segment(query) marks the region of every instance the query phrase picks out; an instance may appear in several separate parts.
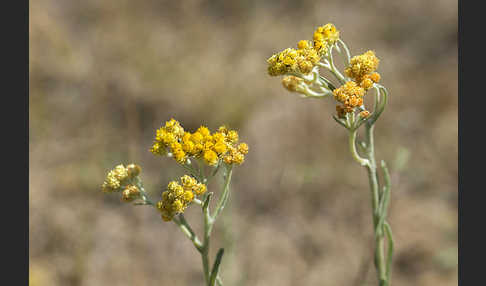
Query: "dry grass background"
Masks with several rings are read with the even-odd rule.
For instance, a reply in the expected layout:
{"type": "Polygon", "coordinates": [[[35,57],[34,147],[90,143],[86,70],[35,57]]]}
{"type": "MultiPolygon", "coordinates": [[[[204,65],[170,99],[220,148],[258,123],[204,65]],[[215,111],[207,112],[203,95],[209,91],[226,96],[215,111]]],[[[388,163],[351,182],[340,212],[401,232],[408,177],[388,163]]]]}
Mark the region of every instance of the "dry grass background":
{"type": "MultiPolygon", "coordinates": [[[[457,2],[451,0],[369,1],[200,1],[147,1],[107,0],[66,1],[30,0],[30,246],[30,285],[202,285],[200,257],[174,224],[163,223],[153,209],[122,204],[117,195],[103,195],[99,188],[107,171],[118,163],[137,162],[143,166],[142,179],[155,199],[169,180],[184,173],[172,160],[152,156],[148,151],[156,128],[171,117],[180,120],[185,128],[193,130],[203,123],[213,129],[224,123],[239,130],[241,138],[251,146],[245,164],[235,170],[230,203],[214,232],[213,256],[217,247],[226,246],[222,275],[226,285],[376,285],[372,261],[372,241],[370,202],[366,172],[352,160],[346,146],[346,132],[330,118],[335,109],[332,100],[302,100],[284,90],[279,80],[266,75],[266,59],[274,53],[311,36],[317,25],[334,22],[354,55],[373,48],[381,59],[380,68],[383,83],[391,93],[389,105],[376,126],[377,159],[386,159],[391,167],[393,185],[390,220],[397,241],[392,285],[457,285],[457,2]]],[[[192,224],[200,225],[198,209],[190,208],[187,217],[192,224]]]]}

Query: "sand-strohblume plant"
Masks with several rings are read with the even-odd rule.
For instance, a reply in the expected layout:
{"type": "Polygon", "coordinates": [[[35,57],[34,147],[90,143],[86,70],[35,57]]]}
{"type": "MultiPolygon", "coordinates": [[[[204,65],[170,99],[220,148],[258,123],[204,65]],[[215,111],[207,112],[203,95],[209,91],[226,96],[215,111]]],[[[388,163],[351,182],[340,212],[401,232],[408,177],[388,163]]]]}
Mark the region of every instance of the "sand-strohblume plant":
{"type": "Polygon", "coordinates": [[[380,286],[389,286],[391,279],[391,268],[394,245],[390,226],[387,221],[387,211],[390,199],[390,176],[385,162],[381,161],[380,166],[383,172],[384,183],[380,183],[377,171],[378,167],[375,158],[374,140],[373,133],[375,124],[387,104],[388,92],[380,83],[380,74],[376,72],[379,64],[379,60],[374,51],[369,50],[362,54],[352,57],[348,48],[340,37],[339,32],[333,24],[329,23],[314,30],[313,41],[305,40],[299,41],[296,48],[288,48],[272,56],[267,60],[268,66],[268,74],[272,76],[283,76],[282,83],[287,90],[298,93],[305,98],[333,98],[336,102],[336,113],[333,117],[335,121],[346,129],[349,135],[349,149],[353,158],[367,170],[371,194],[373,227],[375,236],[375,250],[374,261],[380,286]],[[339,54],[345,65],[343,72],[338,70],[333,52],[339,54]],[[329,79],[319,73],[321,68],[333,75],[334,79],[329,79]],[[373,97],[373,107],[370,112],[365,104],[369,97],[373,97]],[[357,132],[364,126],[364,139],[360,140],[357,132]]]}
{"type": "Polygon", "coordinates": [[[136,205],[149,205],[158,211],[163,221],[167,222],[172,221],[181,229],[184,234],[193,244],[201,256],[205,284],[209,286],[218,285],[223,285],[219,272],[224,250],[220,248],[212,265],[210,265],[209,252],[211,233],[216,220],[224,209],[229,197],[230,184],[234,166],[242,164],[249,149],[247,143],[240,143],[238,132],[222,126],[215,132],[211,132],[207,127],[202,126],[192,133],[185,131],[178,121],[171,119],[156,131],[155,140],[149,151],[158,156],[171,157],[185,170],[186,174],[174,181],[170,181],[161,194],[158,201],[151,200],[144,188],[140,177],[141,167],[135,164],[126,165],[121,164],[109,171],[101,188],[106,193],[121,192],[121,200],[125,202],[132,202],[136,205]],[[184,211],[192,205],[196,205],[201,208],[204,231],[202,238],[198,237],[184,217],[184,211]],[[213,213],[210,209],[211,199],[214,193],[208,190],[208,185],[211,181],[221,171],[223,175],[223,186],[213,213]]]}

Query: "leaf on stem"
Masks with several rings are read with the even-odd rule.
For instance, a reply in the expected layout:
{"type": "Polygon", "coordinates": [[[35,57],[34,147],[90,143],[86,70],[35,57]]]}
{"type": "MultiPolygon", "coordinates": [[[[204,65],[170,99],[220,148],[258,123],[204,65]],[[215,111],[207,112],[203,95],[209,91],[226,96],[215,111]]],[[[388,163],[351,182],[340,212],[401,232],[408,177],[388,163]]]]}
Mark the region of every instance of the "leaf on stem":
{"type": "Polygon", "coordinates": [[[218,251],[211,273],[209,286],[213,286],[215,285],[216,277],[218,276],[219,268],[222,258],[222,257],[224,253],[224,249],[222,248],[221,247],[218,251]]]}

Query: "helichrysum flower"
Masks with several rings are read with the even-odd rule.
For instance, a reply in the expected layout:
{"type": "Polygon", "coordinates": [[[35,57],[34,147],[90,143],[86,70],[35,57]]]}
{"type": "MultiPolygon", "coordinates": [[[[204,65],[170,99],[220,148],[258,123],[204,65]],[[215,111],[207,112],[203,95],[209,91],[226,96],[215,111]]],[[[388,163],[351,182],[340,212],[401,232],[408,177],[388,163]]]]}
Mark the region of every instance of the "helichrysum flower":
{"type": "Polygon", "coordinates": [[[126,202],[130,202],[140,197],[141,192],[140,191],[137,186],[131,185],[127,185],[123,191],[122,192],[122,201],[126,202]]]}
{"type": "Polygon", "coordinates": [[[353,111],[355,107],[362,106],[363,104],[363,97],[365,94],[365,90],[353,81],[348,81],[343,85],[333,91],[334,97],[337,101],[343,104],[342,106],[337,108],[338,116],[342,115],[343,112],[347,113],[353,111]]]}
{"type": "Polygon", "coordinates": [[[333,45],[339,38],[339,32],[333,24],[329,23],[325,25],[317,28],[314,33],[313,40],[314,48],[321,56],[326,54],[328,50],[329,46],[333,45]]]}
{"type": "Polygon", "coordinates": [[[128,178],[128,172],[126,168],[121,164],[119,165],[118,165],[113,169],[109,171],[102,186],[102,191],[107,192],[111,192],[120,191],[121,186],[124,181],[128,178]]]}
{"type": "MultiPolygon", "coordinates": [[[[361,55],[355,56],[350,60],[350,65],[345,70],[345,74],[349,77],[353,78],[358,82],[362,81],[366,75],[369,75],[377,69],[379,64],[379,60],[373,51],[370,50],[361,55]]],[[[379,81],[379,75],[373,78],[378,80],[374,82],[379,81]]],[[[372,80],[372,78],[368,78],[372,80]]]]}
{"type": "Polygon", "coordinates": [[[303,86],[304,80],[298,77],[291,75],[289,76],[285,76],[282,80],[282,85],[288,90],[292,92],[296,92],[303,91],[304,87],[303,86]]]}
{"type": "Polygon", "coordinates": [[[298,45],[298,49],[288,48],[281,52],[272,56],[267,60],[268,66],[268,71],[269,75],[273,76],[284,75],[290,73],[299,73],[306,74],[310,73],[315,65],[319,62],[320,58],[316,50],[309,45],[306,41],[300,41],[298,45]]]}
{"type": "Polygon", "coordinates": [[[180,178],[180,183],[175,181],[170,181],[167,187],[167,190],[162,193],[162,200],[157,203],[157,209],[161,212],[161,216],[164,221],[168,221],[172,220],[174,216],[180,213],[183,213],[188,206],[194,199],[198,195],[203,195],[206,191],[206,187],[204,184],[200,183],[194,178],[185,174],[184,176],[180,178]]]}
{"type": "Polygon", "coordinates": [[[151,152],[157,155],[164,155],[165,153],[157,151],[161,149],[166,150],[173,156],[175,160],[181,164],[185,164],[187,159],[191,157],[201,159],[208,165],[212,166],[216,166],[220,160],[226,162],[237,163],[241,164],[244,159],[234,161],[232,160],[223,160],[229,154],[239,153],[237,151],[233,152],[231,148],[235,149],[239,139],[238,133],[234,130],[229,130],[223,126],[219,128],[217,132],[212,133],[207,127],[203,126],[199,127],[194,133],[184,131],[178,122],[174,120],[177,123],[172,123],[173,126],[178,126],[178,134],[171,133],[167,128],[168,123],[163,127],[157,130],[154,144],[151,149],[151,152]],[[164,138],[170,138],[170,141],[165,140],[164,138]]]}
{"type": "Polygon", "coordinates": [[[126,166],[120,164],[113,169],[109,171],[103,183],[101,188],[103,192],[116,192],[121,191],[122,186],[124,186],[129,180],[134,178],[140,174],[141,170],[140,166],[134,164],[130,164],[126,166]]]}

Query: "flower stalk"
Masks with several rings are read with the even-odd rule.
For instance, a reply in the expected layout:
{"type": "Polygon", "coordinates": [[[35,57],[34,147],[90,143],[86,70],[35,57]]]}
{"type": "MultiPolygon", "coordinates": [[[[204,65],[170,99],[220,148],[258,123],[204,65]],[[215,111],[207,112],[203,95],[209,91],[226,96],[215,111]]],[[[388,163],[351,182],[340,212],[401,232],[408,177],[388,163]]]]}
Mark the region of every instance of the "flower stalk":
{"type": "Polygon", "coordinates": [[[371,198],[372,219],[375,241],[374,261],[379,286],[391,286],[391,271],[394,243],[390,225],[387,221],[387,212],[390,200],[391,182],[389,172],[384,161],[381,161],[381,168],[383,172],[384,180],[381,189],[375,156],[374,133],[374,125],[387,105],[388,93],[384,86],[378,83],[381,77],[375,70],[378,68],[379,60],[373,51],[368,51],[361,55],[351,57],[350,51],[343,40],[339,38],[339,32],[333,24],[329,23],[316,29],[314,33],[312,48],[318,53],[319,60],[314,62],[305,55],[313,54],[305,50],[309,47],[308,41],[300,41],[297,50],[288,49],[267,59],[269,75],[273,76],[284,75],[282,83],[287,90],[299,93],[306,97],[315,97],[324,98],[331,94],[338,103],[336,107],[337,114],[332,116],[337,123],[348,130],[348,142],[349,150],[353,159],[366,169],[368,175],[371,198]],[[369,90],[374,90],[374,107],[371,113],[364,105],[364,99],[369,90]],[[334,51],[340,54],[346,68],[343,73],[336,69],[334,51]],[[331,73],[338,82],[335,83],[319,74],[319,68],[325,69],[331,73]],[[364,124],[365,141],[358,141],[358,132],[364,124]],[[312,69],[302,69],[309,61],[313,63],[312,69]],[[312,81],[310,77],[309,71],[312,71],[312,81]],[[320,92],[314,91],[319,88],[320,92]]]}
{"type": "Polygon", "coordinates": [[[220,247],[211,267],[209,256],[212,230],[217,219],[224,209],[228,201],[230,193],[230,184],[234,165],[242,164],[249,149],[247,143],[239,143],[239,137],[237,132],[221,126],[217,132],[211,133],[208,128],[202,126],[194,133],[186,132],[176,120],[172,119],[156,131],[155,142],[150,150],[153,154],[171,157],[188,173],[176,181],[170,181],[162,195],[162,199],[156,203],[150,199],[143,186],[139,176],[141,169],[138,165],[132,164],[127,166],[119,165],[109,172],[102,186],[104,192],[122,192],[122,200],[126,202],[135,201],[133,205],[148,205],[159,211],[163,221],[173,221],[183,233],[192,243],[201,256],[204,281],[206,286],[223,286],[220,271],[224,250],[220,247]],[[196,234],[183,214],[186,208],[191,205],[197,205],[201,207],[204,232],[201,240],[196,234]],[[211,213],[210,206],[214,192],[207,192],[207,185],[218,173],[223,169],[223,186],[214,213],[211,213]],[[207,166],[213,168],[208,173],[207,166]]]}

